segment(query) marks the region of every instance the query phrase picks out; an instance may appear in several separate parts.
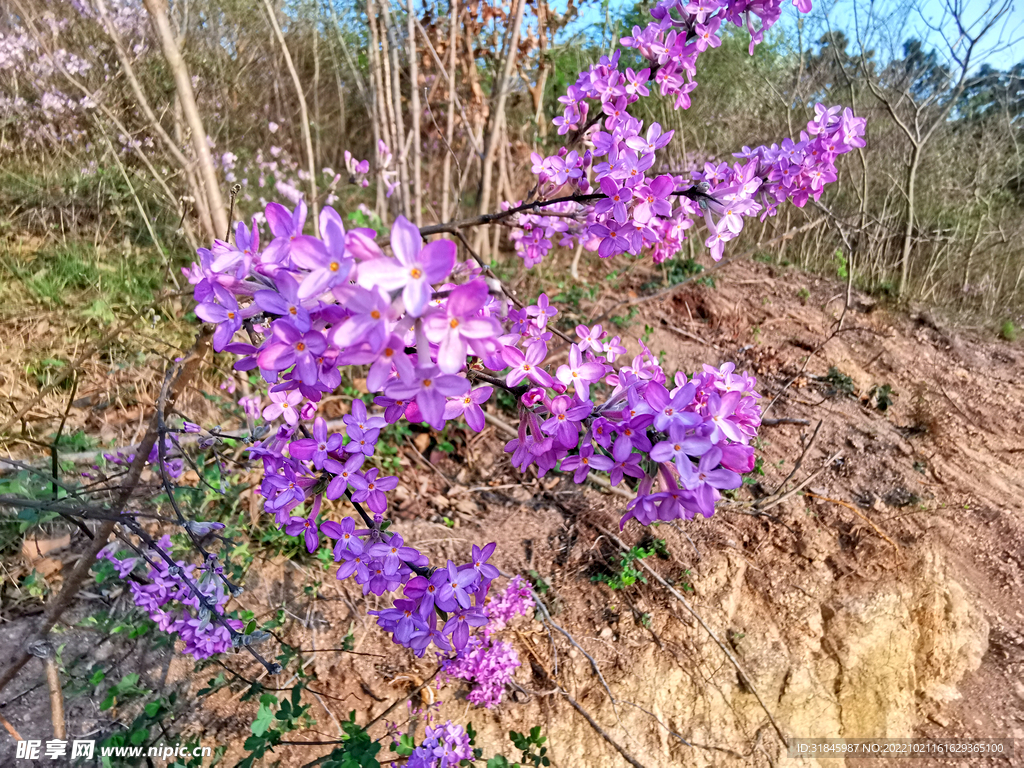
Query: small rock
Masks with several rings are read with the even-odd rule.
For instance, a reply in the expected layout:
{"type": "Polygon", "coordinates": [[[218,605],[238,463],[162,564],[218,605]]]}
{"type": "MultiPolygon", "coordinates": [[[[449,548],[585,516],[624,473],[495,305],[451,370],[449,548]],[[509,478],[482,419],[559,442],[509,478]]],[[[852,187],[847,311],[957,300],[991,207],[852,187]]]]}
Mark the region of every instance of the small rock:
{"type": "Polygon", "coordinates": [[[928,719],[937,725],[943,728],[949,728],[949,720],[943,714],[939,713],[929,714],[928,719]]]}
{"type": "Polygon", "coordinates": [[[600,633],[600,637],[605,640],[612,640],[614,633],[610,627],[604,627],[600,633]]]}
{"type": "Polygon", "coordinates": [[[1014,687],[1014,691],[1018,698],[1024,701],[1024,682],[1016,681],[1014,687]]]}

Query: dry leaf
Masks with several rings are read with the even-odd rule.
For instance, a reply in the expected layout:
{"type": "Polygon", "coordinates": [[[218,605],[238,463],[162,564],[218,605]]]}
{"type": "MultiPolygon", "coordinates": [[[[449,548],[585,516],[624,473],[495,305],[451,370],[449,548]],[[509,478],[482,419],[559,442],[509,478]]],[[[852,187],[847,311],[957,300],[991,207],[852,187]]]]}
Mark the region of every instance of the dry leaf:
{"type": "Polygon", "coordinates": [[[25,538],[22,545],[22,555],[32,562],[40,560],[49,554],[67,547],[70,545],[70,533],[66,533],[61,536],[48,538],[30,537],[25,538]]]}
{"type": "Polygon", "coordinates": [[[62,567],[62,562],[55,558],[43,558],[34,564],[35,571],[43,577],[47,579],[60,571],[62,567]]]}
{"type": "Polygon", "coordinates": [[[430,435],[427,433],[421,433],[413,439],[414,444],[421,454],[427,450],[430,442],[430,435]]]}

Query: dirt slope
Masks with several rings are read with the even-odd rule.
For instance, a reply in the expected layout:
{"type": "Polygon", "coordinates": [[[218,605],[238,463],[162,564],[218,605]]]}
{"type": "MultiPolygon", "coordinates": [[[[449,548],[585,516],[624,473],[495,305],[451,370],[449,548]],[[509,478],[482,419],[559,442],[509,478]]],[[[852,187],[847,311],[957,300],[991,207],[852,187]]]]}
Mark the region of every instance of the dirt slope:
{"type": "MultiPolygon", "coordinates": [[[[764,427],[762,479],[712,518],[657,528],[670,557],[647,561],[687,597],[748,672],[759,694],[788,736],[1016,738],[1024,751],[1024,503],[1024,391],[1021,348],[970,336],[922,314],[915,319],[885,311],[857,295],[841,332],[808,361],[804,371],[773,407],[768,418],[810,421],[764,427]],[[821,421],[821,427],[789,486],[817,473],[803,489],[756,518],[744,503],[778,489],[821,421]],[[873,386],[890,385],[894,402],[884,413],[865,399],[873,386]],[[851,379],[850,396],[825,379],[832,367],[851,379]]],[[[618,552],[605,532],[616,531],[624,500],[595,488],[580,489],[557,478],[523,478],[507,470],[498,429],[468,439],[458,461],[434,451],[426,462],[409,462],[398,494],[401,531],[436,558],[465,556],[473,542],[498,541],[497,563],[505,572],[537,572],[551,587],[545,598],[557,624],[573,636],[576,646],[540,622],[524,621],[504,633],[524,662],[516,677],[520,689],[496,711],[473,710],[462,698],[466,690],[455,680],[427,697],[444,700],[443,717],[473,722],[486,755],[507,747],[506,732],[543,724],[556,767],[621,765],[624,759],[552,689],[549,674],[627,751],[645,766],[792,765],[758,701],[719,648],[665,589],[650,583],[615,592],[591,580],[618,552]],[[598,665],[618,703],[614,707],[587,657],[598,665]]],[[[630,335],[650,327],[649,345],[670,369],[734,362],[759,374],[768,403],[822,341],[843,304],[844,286],[800,273],[746,262],[716,274],[717,287],[686,286],[667,299],[642,305],[630,335]]],[[[354,708],[364,723],[436,669],[434,659],[419,660],[386,642],[367,617],[358,590],[327,578],[321,598],[311,605],[301,589],[312,574],[294,562],[269,562],[253,571],[243,603],[258,615],[285,604],[298,619],[290,638],[304,647],[334,648],[352,626],[361,656],[322,652],[309,665],[324,696],[314,704],[319,728],[295,739],[334,738],[337,718],[354,708]]],[[[230,742],[234,756],[255,711],[224,692],[200,703],[193,717],[205,740],[230,742]]],[[[292,746],[279,754],[283,765],[300,766],[323,752],[292,746]]],[[[71,731],[87,731],[96,713],[71,705],[71,731]]],[[[190,664],[171,657],[168,679],[187,685],[190,664]]],[[[47,715],[27,698],[21,704],[27,720],[47,715]]],[[[631,545],[648,533],[631,525],[620,536],[631,545]]],[[[240,657],[231,666],[254,678],[259,670],[240,657]]],[[[401,707],[389,717],[401,724],[410,715],[401,707]]],[[[583,305],[581,316],[598,314],[603,307],[583,305]]],[[[1024,754],[1000,764],[1024,765],[1024,754]]],[[[209,674],[191,682],[193,692],[209,674]]]]}

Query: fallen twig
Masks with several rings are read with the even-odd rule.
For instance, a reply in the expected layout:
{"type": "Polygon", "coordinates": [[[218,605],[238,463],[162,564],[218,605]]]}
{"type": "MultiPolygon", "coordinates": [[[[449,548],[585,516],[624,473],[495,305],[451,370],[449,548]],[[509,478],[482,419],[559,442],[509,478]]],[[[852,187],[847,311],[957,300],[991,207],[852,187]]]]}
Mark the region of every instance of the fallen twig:
{"type": "Polygon", "coordinates": [[[806,455],[814,444],[816,440],[823,422],[823,420],[819,420],[809,441],[807,442],[789,474],[778,487],[775,492],[776,494],[782,491],[788,483],[800,468],[806,455]]]}
{"type": "Polygon", "coordinates": [[[0,723],[16,742],[24,741],[21,735],[7,719],[0,715],[0,723]]]}
{"type": "Polygon", "coordinates": [[[821,468],[807,477],[793,489],[778,497],[767,497],[754,504],[754,508],[763,511],[770,509],[797,494],[807,485],[812,482],[837,460],[843,454],[840,450],[827,459],[821,468]]]}
{"type": "Polygon", "coordinates": [[[43,664],[47,682],[51,708],[51,718],[54,739],[66,739],[65,710],[62,689],[56,657],[55,649],[49,641],[44,640],[31,643],[27,650],[34,656],[40,658],[43,664]]]}
{"type": "Polygon", "coordinates": [[[899,546],[888,536],[872,521],[864,514],[852,504],[844,501],[823,496],[808,491],[804,495],[830,502],[848,508],[870,525],[877,535],[891,545],[897,554],[899,554],[899,546]]]}

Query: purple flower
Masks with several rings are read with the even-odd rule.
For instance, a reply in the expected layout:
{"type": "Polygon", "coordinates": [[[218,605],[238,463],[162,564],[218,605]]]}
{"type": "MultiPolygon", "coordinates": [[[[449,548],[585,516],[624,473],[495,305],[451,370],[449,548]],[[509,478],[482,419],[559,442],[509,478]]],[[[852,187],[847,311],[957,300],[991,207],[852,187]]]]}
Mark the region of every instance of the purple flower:
{"type": "Polygon", "coordinates": [[[392,575],[397,574],[402,563],[416,562],[421,555],[415,548],[404,546],[404,542],[400,534],[394,534],[387,543],[379,542],[370,546],[369,554],[378,558],[383,558],[383,569],[385,574],[392,575]]]}
{"type": "Polygon", "coordinates": [[[524,378],[528,378],[538,386],[547,387],[552,385],[553,380],[549,374],[540,367],[547,355],[547,345],[542,341],[538,340],[527,346],[525,354],[516,348],[507,346],[503,348],[501,353],[504,360],[513,369],[506,375],[506,384],[511,387],[517,386],[524,378]]]}
{"type": "Polygon", "coordinates": [[[538,298],[536,305],[527,306],[525,310],[528,317],[536,317],[536,324],[541,329],[545,328],[549,318],[557,314],[558,310],[550,305],[550,301],[547,295],[543,293],[538,298]]]}
{"type": "Polygon", "coordinates": [[[706,413],[714,428],[709,437],[713,442],[720,442],[723,436],[729,440],[740,442],[745,441],[745,436],[733,418],[742,397],[742,393],[737,391],[730,391],[721,396],[716,393],[709,395],[706,406],[706,413]]]}
{"type": "Polygon", "coordinates": [[[470,596],[466,588],[476,583],[482,575],[474,569],[459,570],[450,559],[447,565],[447,578],[441,587],[436,600],[439,606],[444,610],[452,610],[454,606],[453,601],[465,608],[469,608],[471,604],[470,596]],[[449,604],[453,607],[445,607],[449,604]]]}
{"type": "Polygon", "coordinates": [[[367,566],[368,558],[366,554],[361,552],[359,553],[349,550],[341,551],[342,564],[339,568],[336,576],[338,580],[346,579],[355,574],[358,582],[362,584],[368,582],[370,578],[369,570],[367,566]]]}
{"type": "Polygon", "coordinates": [[[694,493],[701,513],[706,517],[711,517],[714,512],[714,504],[717,498],[717,489],[732,489],[739,488],[742,483],[740,475],[728,469],[718,468],[722,455],[721,448],[714,447],[701,457],[698,466],[688,482],[684,479],[684,485],[694,493]]]}
{"type": "Polygon", "coordinates": [[[489,297],[489,292],[485,281],[478,279],[452,289],[445,306],[446,314],[436,313],[424,319],[424,328],[427,338],[432,342],[439,344],[437,363],[442,372],[449,374],[457,373],[464,367],[468,346],[475,340],[495,338],[501,334],[501,327],[493,318],[479,316],[489,297]]]}
{"type": "Polygon", "coordinates": [[[447,421],[462,415],[468,426],[476,432],[481,432],[485,426],[485,419],[481,404],[487,401],[493,392],[493,388],[489,386],[481,386],[460,397],[448,400],[445,407],[443,419],[447,421]]]}
{"type": "Polygon", "coordinates": [[[350,424],[346,429],[346,433],[350,439],[345,446],[345,452],[350,453],[357,453],[367,456],[372,456],[375,450],[375,446],[379,436],[380,429],[373,429],[363,430],[358,427],[350,424]]]}
{"type": "Polygon", "coordinates": [[[282,391],[270,391],[271,404],[263,410],[263,418],[268,421],[272,421],[283,414],[286,422],[294,427],[299,421],[299,414],[295,406],[303,400],[302,395],[298,390],[282,391]]]}
{"type": "Polygon", "coordinates": [[[267,290],[255,291],[254,296],[254,302],[262,311],[288,318],[300,332],[304,333],[310,330],[311,322],[308,310],[303,307],[298,295],[299,285],[288,273],[281,272],[276,277],[277,291],[267,290]]]}
{"type": "Polygon", "coordinates": [[[313,428],[313,438],[302,439],[292,442],[289,447],[290,455],[301,460],[312,460],[314,465],[318,469],[322,469],[329,453],[337,451],[341,447],[343,440],[342,436],[336,433],[328,436],[326,421],[320,417],[316,417],[313,428]]]}
{"type": "Polygon", "coordinates": [[[301,198],[291,213],[283,206],[277,203],[269,203],[265,210],[265,215],[271,230],[275,237],[264,251],[261,257],[263,263],[269,265],[287,264],[294,252],[301,250],[315,251],[323,248],[322,243],[315,238],[302,234],[307,214],[307,206],[301,198]]]}
{"type": "Polygon", "coordinates": [[[672,209],[668,197],[674,189],[675,185],[671,177],[663,175],[654,179],[651,184],[637,187],[635,191],[636,198],[640,201],[635,207],[633,212],[635,220],[642,224],[647,224],[655,216],[667,217],[671,215],[672,209]]]}
{"type": "Polygon", "coordinates": [[[297,294],[301,300],[315,297],[334,287],[346,285],[355,261],[351,258],[345,258],[345,235],[344,228],[340,215],[332,208],[328,206],[320,212],[320,225],[323,242],[310,238],[310,242],[304,241],[292,248],[292,262],[297,266],[311,271],[304,278],[297,294]]]}
{"type": "Polygon", "coordinates": [[[572,399],[566,395],[559,395],[552,400],[549,409],[552,415],[542,423],[541,428],[542,432],[555,438],[563,448],[574,448],[578,441],[579,431],[577,424],[589,415],[592,410],[592,405],[588,402],[582,405],[572,406],[572,399]]]}
{"type": "Polygon", "coordinates": [[[328,499],[333,500],[341,497],[350,485],[353,477],[358,475],[358,471],[365,459],[365,455],[361,452],[356,452],[343,463],[332,459],[327,459],[324,463],[324,469],[330,472],[334,475],[327,487],[326,494],[328,499]]]}
{"type": "Polygon", "coordinates": [[[212,343],[215,351],[222,351],[229,343],[233,335],[242,327],[243,319],[251,313],[246,313],[239,309],[238,303],[232,296],[215,294],[220,299],[221,303],[210,301],[198,304],[195,309],[196,316],[205,321],[217,324],[212,343]]]}
{"type": "Polygon", "coordinates": [[[585,351],[589,348],[596,352],[600,353],[603,348],[601,339],[606,335],[601,324],[597,324],[590,328],[581,324],[576,327],[576,332],[581,341],[579,345],[580,352],[585,351]]]}
{"type": "Polygon", "coordinates": [[[396,259],[375,259],[360,265],[358,272],[358,283],[366,288],[376,285],[388,291],[401,289],[406,311],[415,318],[421,316],[429,304],[431,291],[430,285],[444,280],[451,272],[454,266],[457,250],[455,243],[449,240],[438,240],[421,247],[422,241],[418,228],[402,216],[397,216],[391,231],[391,243],[396,259]]]}
{"type": "Polygon", "coordinates": [[[291,536],[303,535],[307,549],[311,553],[315,551],[319,545],[318,527],[316,521],[320,508],[320,501],[322,497],[318,496],[308,517],[291,517],[289,522],[284,527],[285,532],[291,536]]]}
{"type": "Polygon", "coordinates": [[[452,644],[457,651],[465,647],[469,639],[470,626],[484,626],[488,620],[478,608],[469,608],[463,607],[455,610],[442,629],[442,634],[451,634],[452,644]]]}
{"type": "Polygon", "coordinates": [[[373,467],[363,475],[352,474],[348,483],[357,490],[352,497],[353,501],[361,503],[365,502],[372,511],[377,514],[383,514],[387,507],[387,500],[384,492],[395,488],[398,484],[398,477],[390,476],[378,478],[379,469],[373,467]]]}
{"type": "Polygon", "coordinates": [[[610,213],[617,222],[624,222],[628,219],[627,206],[633,198],[633,191],[624,187],[620,188],[610,176],[604,176],[600,182],[601,191],[606,195],[603,199],[598,200],[594,208],[596,214],[610,213]]]}
{"type": "Polygon", "coordinates": [[[583,400],[588,400],[590,396],[589,390],[590,384],[599,380],[603,377],[605,369],[602,364],[595,362],[588,362],[584,363],[580,349],[576,344],[571,344],[569,354],[569,363],[559,367],[556,372],[557,379],[567,386],[574,386],[577,395],[583,400]]]}
{"type": "Polygon", "coordinates": [[[454,397],[462,395],[469,390],[471,384],[464,378],[450,374],[444,374],[435,366],[424,366],[416,369],[416,380],[412,382],[395,381],[386,387],[385,394],[389,397],[400,398],[404,400],[414,398],[425,421],[436,429],[443,428],[446,396],[454,397]]]}
{"type": "Polygon", "coordinates": [[[632,443],[622,435],[616,440],[613,450],[613,456],[614,464],[610,471],[610,485],[617,486],[622,480],[625,474],[635,478],[644,478],[644,472],[639,468],[640,455],[632,452],[632,443]]]}
{"type": "Polygon", "coordinates": [[[388,629],[393,633],[396,643],[407,645],[415,632],[429,630],[426,624],[416,613],[416,601],[405,599],[396,599],[393,608],[381,611],[368,611],[369,614],[374,614],[378,616],[378,622],[382,625],[393,624],[393,628],[388,629]]]}
{"type": "Polygon", "coordinates": [[[330,332],[330,340],[333,345],[343,349],[365,342],[373,352],[379,352],[389,335],[389,323],[393,323],[397,317],[387,296],[376,285],[366,289],[355,286],[346,298],[345,306],[352,313],[330,332]]]}
{"type": "Polygon", "coordinates": [[[356,427],[361,430],[376,429],[383,428],[387,423],[384,418],[377,416],[369,416],[366,407],[365,402],[359,397],[353,399],[350,413],[343,416],[342,419],[346,425],[356,427]]]}
{"type": "Polygon", "coordinates": [[[326,521],[320,524],[320,532],[326,536],[337,541],[334,550],[334,556],[336,560],[340,559],[343,552],[349,552],[353,554],[360,554],[364,552],[363,542],[356,533],[354,522],[352,518],[347,517],[340,523],[333,521],[326,521]]]}
{"type": "Polygon", "coordinates": [[[480,581],[488,583],[500,575],[498,569],[494,566],[486,562],[494,552],[497,546],[495,542],[491,542],[481,549],[476,544],[472,545],[471,556],[471,562],[469,566],[464,566],[464,568],[473,567],[480,576],[480,581]]]}
{"type": "Polygon", "coordinates": [[[438,605],[442,610],[452,610],[455,606],[454,600],[447,607],[438,603],[441,589],[448,583],[449,573],[447,569],[439,568],[428,579],[422,576],[417,576],[409,580],[405,586],[405,596],[419,601],[419,613],[421,617],[426,618],[434,613],[434,606],[438,605]]]}
{"type": "Polygon", "coordinates": [[[566,472],[574,472],[573,479],[577,484],[584,483],[591,469],[610,471],[614,464],[613,459],[601,454],[595,454],[594,445],[588,442],[580,447],[579,454],[567,457],[561,462],[561,471],[566,472]]]}
{"type": "Polygon", "coordinates": [[[318,378],[318,357],[322,355],[327,345],[323,335],[316,331],[303,333],[287,319],[280,319],[273,323],[273,341],[258,354],[259,367],[272,371],[282,371],[294,365],[301,381],[308,386],[314,385],[318,378]]]}

